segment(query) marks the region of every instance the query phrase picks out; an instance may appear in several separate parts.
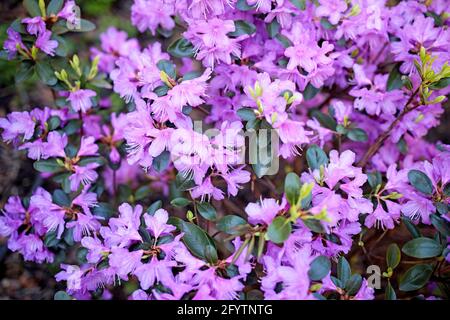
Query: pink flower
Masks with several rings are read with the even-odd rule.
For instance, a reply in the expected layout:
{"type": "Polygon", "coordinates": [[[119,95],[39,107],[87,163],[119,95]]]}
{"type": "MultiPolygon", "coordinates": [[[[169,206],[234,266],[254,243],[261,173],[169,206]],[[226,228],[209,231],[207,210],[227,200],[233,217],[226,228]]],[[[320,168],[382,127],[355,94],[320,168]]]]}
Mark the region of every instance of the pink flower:
{"type": "Polygon", "coordinates": [[[77,112],[80,111],[84,113],[91,109],[92,105],[93,105],[91,99],[92,98],[96,96],[96,92],[92,90],[88,89],[79,89],[75,91],[71,91],[68,98],[67,99],[71,104],[73,110],[77,112]]]}
{"type": "Polygon", "coordinates": [[[50,39],[52,35],[51,31],[46,30],[43,32],[38,34],[38,37],[36,41],[35,46],[47,54],[51,56],[55,56],[55,50],[58,46],[58,42],[55,40],[50,40],[50,39]]]}

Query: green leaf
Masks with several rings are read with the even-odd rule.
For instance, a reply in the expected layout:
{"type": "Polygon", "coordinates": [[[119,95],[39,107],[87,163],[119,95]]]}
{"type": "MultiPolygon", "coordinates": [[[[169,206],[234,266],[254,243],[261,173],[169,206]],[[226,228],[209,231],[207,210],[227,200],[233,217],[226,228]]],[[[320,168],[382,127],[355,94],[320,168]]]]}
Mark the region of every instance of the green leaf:
{"type": "Polygon", "coordinates": [[[170,45],[167,50],[170,55],[178,58],[189,57],[193,57],[194,55],[194,48],[192,44],[187,40],[183,38],[180,38],[170,45]]]}
{"type": "Polygon", "coordinates": [[[402,75],[399,70],[400,64],[397,64],[391,71],[388,78],[386,87],[387,91],[390,91],[402,88],[403,86],[402,75]]]}
{"type": "Polygon", "coordinates": [[[157,200],[157,201],[151,204],[147,210],[147,213],[151,215],[154,215],[155,212],[162,207],[162,202],[161,200],[157,200]]]}
{"type": "Polygon", "coordinates": [[[324,151],[318,146],[314,144],[310,145],[306,153],[306,157],[308,165],[311,170],[319,169],[321,165],[325,166],[327,165],[329,160],[328,157],[324,151]]]}
{"type": "Polygon", "coordinates": [[[271,23],[267,24],[267,31],[270,37],[273,38],[279,33],[280,29],[280,25],[276,19],[273,19],[271,23]]]}
{"type": "Polygon", "coordinates": [[[60,239],[57,238],[57,234],[56,230],[47,232],[44,238],[44,244],[46,247],[51,248],[55,247],[59,244],[60,240],[60,239]]]}
{"type": "Polygon", "coordinates": [[[253,108],[245,107],[238,110],[237,109],[237,114],[242,120],[246,121],[250,121],[256,119],[256,115],[253,108]]]}
{"type": "Polygon", "coordinates": [[[401,257],[401,253],[399,248],[397,244],[393,243],[392,243],[388,248],[386,252],[386,258],[387,266],[393,269],[395,269],[398,265],[400,263],[401,257]]]}
{"type": "Polygon", "coordinates": [[[103,203],[98,203],[92,210],[93,214],[97,216],[102,217],[105,219],[108,219],[114,215],[114,210],[111,204],[101,202],[103,203]]]}
{"type": "Polygon", "coordinates": [[[268,228],[267,235],[269,240],[273,242],[278,244],[282,243],[288,238],[291,233],[292,229],[291,223],[285,218],[281,216],[277,216],[272,222],[269,226],[268,228]]]}
{"type": "Polygon", "coordinates": [[[353,129],[351,129],[348,131],[346,136],[351,140],[354,141],[361,142],[365,142],[368,140],[368,136],[366,132],[363,129],[357,128],[353,129]]]}
{"type": "Polygon", "coordinates": [[[192,176],[188,174],[180,172],[179,172],[176,177],[175,183],[177,188],[181,191],[185,191],[194,187],[195,185],[194,181],[192,180],[192,176]]]}
{"type": "Polygon", "coordinates": [[[24,0],[23,3],[23,5],[29,14],[33,17],[40,16],[41,14],[41,12],[37,0],[24,0]]]}
{"type": "Polygon", "coordinates": [[[53,173],[59,171],[61,168],[57,162],[56,159],[49,159],[45,160],[42,160],[34,162],[33,166],[35,170],[36,170],[43,173],[47,172],[48,173],[53,173]]]}
{"type": "Polygon", "coordinates": [[[27,80],[33,76],[34,69],[35,69],[33,65],[27,62],[24,62],[20,63],[19,67],[15,75],[15,81],[18,82],[22,82],[26,80],[27,80]]]}
{"type": "Polygon", "coordinates": [[[39,61],[36,65],[35,69],[37,74],[43,83],[44,83],[49,86],[52,86],[56,84],[58,80],[57,79],[54,73],[53,69],[49,63],[44,61],[39,61]]]}
{"type": "Polygon", "coordinates": [[[385,293],[385,299],[388,300],[396,300],[396,294],[394,289],[391,285],[390,282],[388,282],[385,293]]]}
{"type": "Polygon", "coordinates": [[[368,178],[368,182],[371,188],[374,190],[378,187],[377,186],[382,184],[382,177],[380,172],[376,171],[367,174],[368,178]]]}
{"type": "Polygon", "coordinates": [[[346,281],[345,286],[345,290],[348,295],[353,296],[358,292],[361,287],[362,283],[362,279],[361,275],[357,274],[354,274],[346,281]]]}
{"type": "Polygon", "coordinates": [[[71,205],[71,201],[69,197],[63,190],[58,189],[54,191],[52,195],[52,202],[62,207],[70,207],[71,205]]]}
{"type": "Polygon", "coordinates": [[[217,218],[217,214],[215,208],[210,204],[206,202],[202,202],[197,205],[197,207],[198,211],[201,216],[206,219],[210,221],[215,221],[217,218]]]}
{"type": "Polygon", "coordinates": [[[419,237],[409,241],[402,247],[402,252],[409,256],[417,258],[430,258],[438,256],[442,253],[443,248],[438,242],[432,239],[423,237],[419,237]]]}
{"type": "Polygon", "coordinates": [[[248,5],[246,0],[238,0],[236,4],[236,8],[241,11],[248,11],[256,8],[256,6],[252,6],[248,5]]]}
{"type": "Polygon", "coordinates": [[[95,30],[96,28],[95,24],[90,21],[84,19],[80,19],[80,28],[75,28],[72,30],[70,31],[79,32],[89,32],[95,30]]]}
{"type": "Polygon", "coordinates": [[[450,230],[449,223],[445,220],[439,216],[435,214],[433,214],[429,217],[431,217],[431,221],[434,227],[445,237],[449,237],[450,235],[450,230]]]}
{"type": "Polygon", "coordinates": [[[170,162],[170,152],[166,150],[159,155],[153,159],[152,165],[155,170],[160,173],[165,170],[168,166],[170,162]]]}
{"type": "Polygon", "coordinates": [[[81,127],[82,123],[81,120],[77,119],[76,119],[69,121],[64,127],[64,129],[63,129],[66,134],[70,136],[77,132],[81,127]]]}
{"type": "Polygon", "coordinates": [[[240,234],[240,230],[243,226],[247,225],[247,222],[242,218],[238,216],[234,215],[226,215],[219,220],[216,225],[217,229],[228,234],[235,235],[240,234]]]}
{"type": "Polygon", "coordinates": [[[410,220],[410,219],[404,216],[401,218],[406,227],[410,233],[414,238],[417,238],[421,236],[421,235],[420,231],[417,228],[410,220]]]}
{"type": "Polygon", "coordinates": [[[325,29],[327,30],[331,30],[335,28],[335,26],[329,22],[329,20],[325,18],[321,18],[320,21],[321,26],[325,29]]]}
{"type": "Polygon", "coordinates": [[[311,219],[306,219],[308,220],[303,220],[303,222],[308,228],[314,232],[319,233],[324,233],[325,231],[320,221],[319,220],[311,219]]]}
{"type": "Polygon", "coordinates": [[[207,245],[205,248],[204,253],[206,261],[212,264],[213,264],[217,263],[218,259],[218,255],[217,251],[215,247],[211,245],[207,245]]]}
{"type": "MultiPolygon", "coordinates": [[[[186,246],[187,246],[191,253],[207,262],[205,249],[209,246],[215,249],[215,245],[213,240],[207,235],[205,231],[196,225],[191,223],[187,222],[175,217],[171,217],[169,222],[177,227],[180,231],[184,233],[182,239],[186,246]]],[[[212,252],[210,247],[208,254],[211,257],[212,252]]]]}
{"type": "Polygon", "coordinates": [[[228,33],[228,36],[233,37],[238,37],[242,35],[246,34],[250,35],[255,33],[256,31],[256,27],[254,24],[244,20],[237,20],[233,22],[235,26],[235,31],[228,33]]]}
{"type": "Polygon", "coordinates": [[[324,256],[317,256],[312,262],[309,269],[308,274],[309,278],[313,281],[318,281],[322,279],[329,273],[331,268],[331,264],[328,258],[324,256]]]}
{"type": "Polygon", "coordinates": [[[401,276],[400,281],[399,289],[406,292],[411,291],[417,290],[425,286],[429,279],[433,271],[433,266],[426,264],[421,264],[413,266],[409,269],[401,276]]]}
{"type": "Polygon", "coordinates": [[[317,120],[321,125],[322,126],[331,130],[336,131],[337,125],[336,121],[330,115],[326,114],[323,113],[316,109],[311,112],[311,116],[317,119],[317,120]]]}
{"type": "Polygon", "coordinates": [[[450,86],[450,77],[446,77],[448,78],[443,78],[437,82],[434,83],[430,85],[430,89],[437,90],[445,88],[449,86],[450,86]]]}
{"type": "Polygon", "coordinates": [[[306,101],[313,99],[320,91],[322,89],[314,87],[313,85],[309,83],[306,87],[303,93],[303,96],[306,101]]]}
{"type": "Polygon", "coordinates": [[[60,126],[61,122],[60,118],[57,116],[52,116],[48,121],[48,130],[51,131],[55,130],[60,126]]]}
{"type": "Polygon", "coordinates": [[[293,172],[289,172],[285,179],[285,184],[284,189],[288,202],[292,205],[296,205],[298,201],[300,196],[300,192],[301,184],[299,176],[295,173],[293,172]]]}
{"type": "Polygon", "coordinates": [[[351,269],[349,264],[345,257],[341,256],[338,261],[337,270],[337,276],[344,285],[345,285],[348,280],[350,279],[351,275],[351,269]]]}
{"type": "Polygon", "coordinates": [[[408,179],[411,185],[412,185],[419,191],[423,193],[428,195],[432,195],[434,190],[432,182],[428,176],[424,173],[422,171],[416,170],[410,170],[408,173],[408,179]]]}
{"type": "Polygon", "coordinates": [[[173,79],[177,78],[176,77],[176,68],[174,64],[171,61],[163,59],[164,60],[160,60],[157,64],[158,69],[165,72],[167,75],[173,79]]]}
{"type": "Polygon", "coordinates": [[[59,291],[57,292],[56,292],[54,296],[54,300],[72,300],[72,297],[64,291],[59,291]]]}
{"type": "Polygon", "coordinates": [[[444,186],[443,191],[443,193],[445,196],[450,197],[450,183],[448,183],[444,186]]]}
{"type": "MultiPolygon", "coordinates": [[[[62,37],[58,35],[53,35],[52,38],[58,42],[58,47],[57,47],[55,52],[56,54],[57,55],[61,57],[66,57],[68,54],[69,50],[68,45],[65,39],[62,37]]],[[[90,81],[91,85],[93,82],[94,81],[90,81]]]]}
{"type": "Polygon", "coordinates": [[[89,164],[94,163],[101,165],[103,165],[105,164],[105,160],[103,157],[99,156],[90,156],[88,157],[83,157],[78,163],[79,166],[85,166],[89,164]]]}
{"type": "Polygon", "coordinates": [[[285,36],[280,33],[278,34],[277,34],[275,38],[286,48],[290,47],[292,46],[292,42],[285,36]]]}
{"type": "Polygon", "coordinates": [[[47,13],[48,15],[55,14],[55,15],[62,9],[64,2],[64,0],[51,0],[47,7],[47,13]]]}
{"type": "Polygon", "coordinates": [[[306,0],[290,0],[290,1],[294,6],[303,11],[304,10],[306,9],[306,0]]]}
{"type": "Polygon", "coordinates": [[[191,203],[191,201],[185,198],[181,197],[173,199],[170,203],[175,207],[184,207],[191,203]]]}
{"type": "Polygon", "coordinates": [[[138,201],[149,197],[151,193],[151,190],[149,186],[145,185],[140,187],[136,190],[135,195],[134,197],[136,201],[138,201]]]}

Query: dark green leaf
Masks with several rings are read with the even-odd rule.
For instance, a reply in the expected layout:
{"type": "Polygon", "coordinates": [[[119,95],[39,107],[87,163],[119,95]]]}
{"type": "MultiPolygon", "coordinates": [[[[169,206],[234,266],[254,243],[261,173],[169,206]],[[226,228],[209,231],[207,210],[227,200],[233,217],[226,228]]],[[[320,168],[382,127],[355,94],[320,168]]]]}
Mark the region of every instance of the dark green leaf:
{"type": "Polygon", "coordinates": [[[303,96],[306,101],[313,99],[320,91],[321,89],[315,87],[309,83],[306,87],[303,93],[303,96]]]}
{"type": "Polygon", "coordinates": [[[103,219],[108,219],[113,216],[114,212],[114,210],[111,204],[107,203],[98,203],[92,210],[94,215],[101,217],[105,218],[103,219]]]}
{"type": "Polygon", "coordinates": [[[252,6],[248,5],[246,0],[238,0],[236,4],[236,8],[241,11],[248,11],[256,8],[254,7],[256,6],[252,6]]]}
{"type": "Polygon", "coordinates": [[[41,14],[41,12],[37,0],[24,0],[23,3],[23,5],[29,14],[33,17],[40,16],[41,14]]]}
{"type": "Polygon", "coordinates": [[[52,202],[62,207],[70,207],[71,205],[71,201],[69,197],[63,190],[58,189],[54,191],[52,195],[52,202]]]}
{"type": "Polygon", "coordinates": [[[421,171],[417,170],[410,170],[408,173],[408,179],[411,185],[412,185],[419,191],[425,194],[429,195],[433,194],[433,190],[434,190],[432,182],[428,176],[426,174],[421,171]]]}
{"type": "Polygon", "coordinates": [[[349,264],[345,257],[341,256],[338,261],[337,270],[337,276],[344,285],[350,278],[351,276],[351,269],[349,264]]]}
{"type": "Polygon", "coordinates": [[[56,292],[54,296],[54,300],[72,300],[72,297],[64,291],[59,291],[57,292],[56,292]]]}
{"type": "Polygon", "coordinates": [[[300,193],[301,184],[299,176],[295,173],[293,172],[289,172],[285,179],[285,184],[284,189],[286,197],[288,201],[291,205],[296,205],[299,199],[300,193]]]}
{"type": "MultiPolygon", "coordinates": [[[[175,217],[171,217],[169,222],[177,227],[180,231],[184,233],[183,238],[182,236],[183,241],[190,251],[194,255],[207,261],[205,254],[205,249],[209,246],[215,249],[215,245],[213,240],[206,234],[204,230],[198,227],[197,225],[187,222],[175,217]]],[[[210,257],[212,253],[211,250],[213,249],[208,249],[208,254],[210,257]]]]}
{"type": "Polygon", "coordinates": [[[105,163],[105,159],[102,157],[88,156],[90,157],[83,157],[78,163],[78,165],[83,166],[85,166],[92,163],[95,163],[100,165],[104,165],[105,163]]]}
{"type": "Polygon", "coordinates": [[[321,18],[320,23],[323,28],[327,30],[331,30],[335,28],[335,26],[329,22],[329,20],[325,18],[321,18]]]}
{"type": "Polygon", "coordinates": [[[376,171],[367,174],[368,178],[368,182],[372,189],[375,190],[379,184],[380,186],[382,182],[382,177],[380,172],[376,171]]]}
{"type": "Polygon", "coordinates": [[[328,129],[335,131],[337,126],[337,124],[335,120],[332,117],[317,110],[313,110],[311,113],[311,116],[317,119],[321,125],[322,126],[328,129]]]}
{"type": "Polygon", "coordinates": [[[50,15],[54,14],[55,15],[62,9],[64,2],[64,0],[51,0],[47,7],[47,14],[50,15]]]}
{"type": "Polygon", "coordinates": [[[442,253],[443,248],[439,243],[432,239],[423,237],[419,237],[409,241],[402,247],[402,252],[412,257],[419,258],[430,258],[438,256],[442,253]]]}
{"type": "Polygon", "coordinates": [[[399,289],[406,292],[411,291],[417,290],[423,287],[428,281],[433,271],[433,266],[426,264],[419,264],[421,265],[416,265],[412,267],[405,272],[400,279],[399,289]]]}
{"type": "Polygon", "coordinates": [[[387,266],[393,269],[395,269],[398,265],[400,263],[401,257],[401,253],[399,248],[397,244],[394,243],[390,245],[389,246],[386,253],[386,258],[387,266]]]}
{"type": "Polygon", "coordinates": [[[218,256],[217,251],[215,247],[211,245],[207,245],[204,251],[205,251],[204,255],[206,259],[206,261],[212,264],[213,264],[217,263],[218,259],[218,256]]]}
{"type": "Polygon", "coordinates": [[[278,34],[277,34],[275,38],[286,48],[290,47],[292,46],[292,42],[285,36],[280,33],[278,34]]]}
{"type": "Polygon", "coordinates": [[[308,165],[311,170],[319,169],[321,165],[326,166],[328,163],[328,158],[325,152],[318,146],[314,144],[308,148],[308,149],[306,153],[306,157],[308,165]]]}
{"type": "Polygon", "coordinates": [[[194,181],[192,180],[192,176],[182,172],[179,172],[176,177],[176,181],[175,181],[177,188],[181,191],[185,191],[194,187],[195,185],[194,181]]]}
{"type": "Polygon", "coordinates": [[[308,220],[303,220],[303,222],[308,228],[314,232],[319,233],[324,233],[325,231],[320,221],[315,219],[306,219],[308,220]]]}
{"type": "Polygon", "coordinates": [[[34,68],[34,66],[27,62],[22,62],[19,67],[15,75],[15,81],[18,82],[22,82],[26,80],[27,80],[33,76],[34,68]]]}
{"type": "Polygon", "coordinates": [[[450,86],[450,77],[446,77],[448,78],[444,78],[430,85],[430,89],[437,90],[445,88],[449,86],[450,86]]]}
{"type": "Polygon", "coordinates": [[[197,205],[197,207],[198,211],[202,217],[210,221],[215,221],[217,218],[217,214],[215,208],[210,204],[206,202],[202,202],[197,205]]]}
{"type": "Polygon", "coordinates": [[[246,121],[250,121],[256,119],[256,116],[253,108],[252,108],[245,107],[238,110],[237,109],[237,114],[242,120],[246,121]]]}
{"type": "Polygon", "coordinates": [[[322,279],[329,273],[331,268],[331,264],[328,258],[324,256],[317,256],[312,262],[310,266],[310,270],[308,272],[309,278],[313,281],[318,281],[322,279]]]}
{"type": "Polygon", "coordinates": [[[90,21],[84,19],[80,19],[80,23],[79,28],[75,28],[72,30],[70,31],[81,32],[89,32],[95,30],[96,28],[95,24],[90,21]]]}
{"type": "Polygon", "coordinates": [[[365,142],[369,139],[368,138],[367,134],[363,129],[357,128],[353,129],[350,129],[346,135],[350,140],[360,142],[365,142]]]}
{"type": "Polygon", "coordinates": [[[161,200],[157,200],[157,201],[150,205],[148,209],[147,208],[147,213],[151,215],[153,215],[156,211],[162,207],[162,202],[161,200]]]}
{"type": "Polygon", "coordinates": [[[348,295],[353,296],[358,292],[362,284],[362,279],[361,275],[358,274],[354,274],[346,281],[345,286],[345,290],[348,295]]]}
{"type": "Polygon", "coordinates": [[[170,160],[170,155],[169,151],[165,150],[159,155],[153,159],[152,165],[154,169],[158,172],[162,172],[163,171],[168,167],[170,160]]]}
{"type": "Polygon", "coordinates": [[[448,183],[444,186],[443,191],[443,193],[445,196],[450,197],[450,183],[448,183]]]}
{"type": "Polygon", "coordinates": [[[44,61],[39,61],[36,65],[35,69],[38,75],[42,82],[49,86],[52,86],[56,84],[58,80],[57,79],[52,68],[49,63],[44,61]]]}
{"type": "Polygon", "coordinates": [[[42,172],[53,173],[59,171],[61,168],[57,162],[56,159],[48,159],[46,160],[42,160],[34,162],[33,166],[37,171],[42,172]]]}
{"type": "Polygon", "coordinates": [[[280,29],[280,25],[276,19],[273,19],[271,23],[267,24],[267,31],[270,37],[273,38],[279,33],[280,29]]]}
{"type": "Polygon", "coordinates": [[[228,33],[228,36],[234,37],[238,37],[242,35],[246,34],[250,35],[256,32],[256,27],[253,23],[243,20],[238,20],[234,21],[235,31],[228,33]]]}
{"type": "Polygon", "coordinates": [[[134,197],[136,201],[138,201],[149,197],[151,193],[151,190],[149,186],[145,185],[143,186],[142,186],[136,190],[135,195],[134,197]]]}
{"type": "Polygon", "coordinates": [[[191,201],[185,198],[181,197],[174,199],[169,203],[175,207],[184,207],[191,203],[191,201]]]}
{"type": "Polygon", "coordinates": [[[170,78],[175,79],[176,77],[176,70],[175,66],[171,61],[163,59],[164,60],[160,60],[157,64],[158,69],[165,72],[170,78]]]}
{"type": "Polygon", "coordinates": [[[402,218],[401,218],[406,227],[410,233],[414,238],[417,238],[421,236],[421,234],[419,230],[417,228],[408,218],[403,216],[402,218]]]}
{"type": "Polygon", "coordinates": [[[44,238],[44,245],[49,248],[56,247],[59,243],[60,241],[61,240],[57,238],[57,234],[56,230],[47,232],[44,238]]]}
{"type": "Polygon", "coordinates": [[[294,6],[303,11],[304,10],[306,9],[306,0],[290,0],[290,1],[294,6]]]}
{"type": "Polygon", "coordinates": [[[49,131],[55,130],[56,129],[60,126],[61,122],[60,118],[57,116],[52,116],[48,121],[48,127],[49,131]]]}
{"type": "Polygon", "coordinates": [[[396,300],[396,294],[394,289],[391,285],[390,282],[388,282],[385,293],[385,299],[388,300],[396,300]]]}
{"type": "Polygon", "coordinates": [[[267,233],[268,239],[273,242],[278,244],[282,243],[290,236],[292,229],[291,223],[285,218],[281,216],[277,216],[272,222],[269,226],[267,233]]]}
{"type": "Polygon", "coordinates": [[[399,70],[400,64],[397,64],[391,71],[388,78],[386,87],[387,91],[391,91],[397,89],[399,89],[403,87],[402,75],[399,70]]]}
{"type": "Polygon", "coordinates": [[[167,50],[169,54],[177,58],[190,57],[194,56],[194,48],[192,44],[187,40],[183,38],[180,38],[170,45],[167,50]]]}
{"type": "Polygon", "coordinates": [[[240,234],[240,230],[238,230],[247,224],[247,223],[244,219],[238,216],[234,215],[228,215],[223,217],[217,222],[216,226],[218,230],[232,235],[240,234]]]}
{"type": "Polygon", "coordinates": [[[445,237],[449,237],[450,235],[450,230],[449,223],[445,220],[439,216],[435,214],[433,214],[429,217],[431,217],[431,221],[434,227],[445,237]]]}

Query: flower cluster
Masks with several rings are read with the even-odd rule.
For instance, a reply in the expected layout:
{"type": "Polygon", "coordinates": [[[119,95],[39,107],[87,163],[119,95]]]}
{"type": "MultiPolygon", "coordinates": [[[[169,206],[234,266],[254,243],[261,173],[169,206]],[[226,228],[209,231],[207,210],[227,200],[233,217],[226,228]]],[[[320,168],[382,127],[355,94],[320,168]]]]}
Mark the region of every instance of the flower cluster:
{"type": "Polygon", "coordinates": [[[75,1],[27,1],[29,16],[11,23],[1,55],[19,65],[16,81],[42,81],[51,91],[54,99],[46,107],[12,112],[0,119],[2,140],[27,153],[40,177],[27,197],[10,196],[0,215],[0,237],[6,237],[9,250],[20,252],[25,260],[56,265],[56,280],[67,287],[66,297],[77,299],[114,299],[112,288],[130,284],[130,299],[373,299],[383,292],[392,300],[400,290],[405,298],[417,291],[433,299],[448,296],[441,284],[448,278],[450,205],[450,147],[442,142],[430,142],[428,132],[439,125],[450,91],[450,20],[445,0],[389,2],[385,1],[335,0],[301,1],[283,0],[134,0],[131,9],[131,22],[147,41],[141,41],[110,25],[89,52],[69,55],[63,34],[70,31],[93,31],[94,25],[78,16],[75,1]],[[404,254],[424,261],[411,267],[402,263],[398,241],[404,254]],[[375,283],[364,269],[370,265],[379,266],[375,283]],[[65,63],[53,63],[58,55],[65,63]]]}

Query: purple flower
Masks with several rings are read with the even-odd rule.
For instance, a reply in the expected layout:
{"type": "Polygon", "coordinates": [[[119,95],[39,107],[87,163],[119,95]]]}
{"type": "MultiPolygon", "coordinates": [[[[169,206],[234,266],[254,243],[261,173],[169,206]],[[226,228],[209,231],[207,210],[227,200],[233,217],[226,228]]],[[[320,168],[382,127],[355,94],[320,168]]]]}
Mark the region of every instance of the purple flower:
{"type": "Polygon", "coordinates": [[[92,98],[96,96],[96,92],[92,90],[88,89],[77,89],[79,90],[71,91],[68,98],[67,99],[71,104],[73,110],[77,112],[80,111],[84,113],[88,111],[92,107],[93,103],[92,104],[91,98],[92,98]]]}
{"type": "Polygon", "coordinates": [[[26,49],[25,45],[23,44],[22,39],[20,34],[10,27],[7,29],[7,33],[8,37],[5,41],[3,47],[7,52],[8,50],[8,59],[12,59],[15,55],[18,49],[18,47],[22,49],[26,49]]]}
{"type": "Polygon", "coordinates": [[[261,199],[260,203],[251,203],[246,206],[245,211],[249,218],[249,223],[256,224],[260,223],[264,224],[269,225],[272,221],[277,215],[285,206],[285,200],[280,204],[274,199],[261,199]]]}
{"type": "Polygon", "coordinates": [[[155,35],[156,29],[160,26],[165,30],[170,30],[175,27],[175,23],[171,16],[175,15],[175,10],[174,5],[172,2],[161,0],[135,0],[131,8],[131,21],[141,33],[148,29],[155,35]]]}
{"type": "Polygon", "coordinates": [[[55,50],[58,46],[58,42],[55,40],[50,40],[50,39],[52,35],[51,31],[46,30],[43,32],[38,34],[37,40],[36,41],[35,46],[48,55],[53,56],[55,55],[55,50]]]}
{"type": "Polygon", "coordinates": [[[33,136],[35,128],[35,123],[29,113],[24,111],[25,112],[13,112],[8,114],[6,118],[0,118],[0,126],[3,130],[2,135],[3,140],[8,141],[12,141],[19,138],[22,134],[24,140],[29,140],[33,136]]]}
{"type": "Polygon", "coordinates": [[[29,34],[36,35],[44,33],[46,31],[46,27],[45,23],[42,18],[43,17],[37,16],[35,17],[22,19],[22,23],[27,24],[27,31],[29,34]]]}

